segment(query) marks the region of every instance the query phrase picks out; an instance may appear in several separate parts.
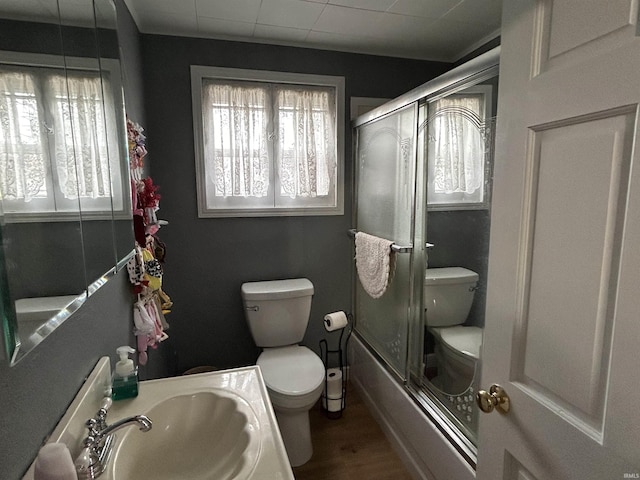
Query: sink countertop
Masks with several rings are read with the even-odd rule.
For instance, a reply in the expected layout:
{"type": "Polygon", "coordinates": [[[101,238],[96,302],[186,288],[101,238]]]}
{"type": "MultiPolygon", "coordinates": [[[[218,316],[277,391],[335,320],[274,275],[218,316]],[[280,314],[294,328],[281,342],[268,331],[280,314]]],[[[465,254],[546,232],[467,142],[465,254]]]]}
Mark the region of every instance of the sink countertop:
{"type": "MultiPolygon", "coordinates": [[[[294,479],[274,413],[260,369],[256,366],[245,367],[199,374],[144,381],[139,383],[139,394],[137,398],[115,401],[109,410],[107,418],[109,425],[125,417],[146,413],[154,406],[172,397],[210,391],[221,391],[226,394],[234,394],[246,401],[257,418],[260,428],[255,433],[261,435],[260,451],[254,467],[246,478],[252,478],[268,480],[290,480],[294,479]]],[[[110,383],[110,366],[109,357],[103,357],[98,362],[49,438],[47,442],[63,442],[68,446],[74,459],[80,452],[82,441],[86,435],[85,421],[95,416],[106,389],[110,383]]],[[[33,464],[22,479],[33,480],[33,464]]],[[[100,479],[111,480],[109,466],[100,479]]],[[[117,439],[111,462],[117,457],[118,440],[117,439]]]]}

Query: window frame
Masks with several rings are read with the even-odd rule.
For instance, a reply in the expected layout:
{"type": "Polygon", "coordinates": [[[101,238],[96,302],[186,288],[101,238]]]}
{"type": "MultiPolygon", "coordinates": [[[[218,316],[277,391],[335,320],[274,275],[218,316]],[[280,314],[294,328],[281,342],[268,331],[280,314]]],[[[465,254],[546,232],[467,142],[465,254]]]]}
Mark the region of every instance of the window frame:
{"type": "MultiPolygon", "coordinates": [[[[286,72],[191,65],[191,77],[196,179],[198,218],[251,217],[308,216],[344,215],[344,186],[345,164],[344,139],[345,131],[344,77],[286,72]],[[336,114],[336,163],[335,206],[313,206],[311,202],[299,199],[300,206],[292,207],[246,207],[212,208],[207,205],[207,181],[204,157],[203,118],[202,100],[203,96],[203,81],[207,79],[215,79],[276,84],[326,87],[335,88],[336,114]]],[[[277,164],[273,160],[269,170],[272,179],[277,173],[277,164]]],[[[274,188],[275,182],[269,187],[274,188]]]]}
{"type": "MultiPolygon", "coordinates": [[[[101,57],[97,67],[95,59],[36,53],[30,53],[0,50],[0,63],[17,67],[21,66],[42,69],[59,69],[62,75],[76,71],[96,72],[102,80],[102,71],[109,75],[109,93],[113,101],[113,109],[111,113],[104,112],[105,116],[113,114],[117,130],[115,139],[107,138],[111,184],[111,199],[103,198],[95,202],[89,198],[96,206],[83,210],[83,203],[89,201],[85,198],[64,201],[68,206],[70,202],[77,202],[78,208],[71,210],[67,208],[56,211],[44,211],[40,210],[17,212],[0,212],[7,223],[27,223],[76,221],[79,217],[83,220],[113,220],[130,219],[131,199],[129,182],[128,161],[125,148],[120,139],[125,137],[123,86],[122,86],[120,62],[116,59],[101,57]],[[115,153],[109,146],[116,145],[115,153]],[[119,167],[114,170],[114,159],[119,167]]],[[[55,182],[58,174],[49,172],[55,182]]]]}

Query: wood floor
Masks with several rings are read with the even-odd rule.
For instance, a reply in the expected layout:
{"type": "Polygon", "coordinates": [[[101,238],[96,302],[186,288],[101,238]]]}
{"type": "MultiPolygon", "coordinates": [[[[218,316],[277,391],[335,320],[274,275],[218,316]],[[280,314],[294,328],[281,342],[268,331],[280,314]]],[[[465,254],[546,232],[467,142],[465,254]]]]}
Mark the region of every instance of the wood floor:
{"type": "Polygon", "coordinates": [[[293,469],[296,480],[319,480],[323,479],[342,480],[411,480],[412,478],[402,463],[364,403],[352,387],[348,387],[346,408],[340,419],[328,419],[319,402],[310,412],[310,424],[314,451],[312,459],[308,463],[293,469]]]}

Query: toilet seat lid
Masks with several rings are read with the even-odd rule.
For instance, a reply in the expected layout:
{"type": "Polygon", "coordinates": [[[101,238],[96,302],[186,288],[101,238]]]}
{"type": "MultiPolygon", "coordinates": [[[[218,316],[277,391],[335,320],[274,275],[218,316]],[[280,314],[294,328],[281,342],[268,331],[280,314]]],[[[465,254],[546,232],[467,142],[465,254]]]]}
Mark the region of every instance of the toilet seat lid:
{"type": "Polygon", "coordinates": [[[302,346],[297,345],[293,346],[266,348],[257,360],[257,364],[261,369],[267,387],[276,392],[286,395],[305,395],[317,389],[324,379],[325,375],[324,365],[319,357],[309,349],[302,346]]]}
{"type": "Polygon", "coordinates": [[[472,326],[453,326],[451,327],[435,327],[430,330],[439,335],[443,343],[445,343],[451,348],[477,360],[480,356],[480,351],[482,343],[483,328],[472,326]]]}

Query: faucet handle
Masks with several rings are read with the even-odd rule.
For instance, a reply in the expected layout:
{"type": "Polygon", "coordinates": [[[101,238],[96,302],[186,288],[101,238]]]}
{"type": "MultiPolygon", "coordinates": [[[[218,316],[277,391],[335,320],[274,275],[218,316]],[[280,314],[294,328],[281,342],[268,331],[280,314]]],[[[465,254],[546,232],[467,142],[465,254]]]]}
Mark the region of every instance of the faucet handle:
{"type": "Polygon", "coordinates": [[[95,438],[90,435],[85,438],[83,442],[84,447],[79,455],[75,460],[74,464],[78,478],[85,479],[90,479],[95,478],[94,470],[99,463],[99,458],[95,448],[95,438]]]}
{"type": "Polygon", "coordinates": [[[87,427],[88,431],[88,435],[87,439],[92,438],[90,439],[96,438],[100,430],[99,422],[97,419],[91,418],[85,422],[85,426],[87,427]]]}
{"type": "Polygon", "coordinates": [[[107,410],[103,408],[100,408],[97,413],[95,418],[97,425],[97,430],[99,431],[104,429],[107,425],[106,420],[107,414],[107,410]]]}
{"type": "Polygon", "coordinates": [[[83,440],[83,447],[91,448],[95,446],[95,444],[96,440],[94,436],[90,435],[83,440]]]}
{"type": "Polygon", "coordinates": [[[89,418],[85,423],[85,425],[90,431],[95,429],[98,423],[96,419],[92,418],[89,418]]]}
{"type": "Polygon", "coordinates": [[[112,400],[111,397],[104,397],[100,405],[100,407],[96,415],[97,424],[97,428],[99,431],[105,429],[107,426],[106,419],[108,411],[112,404],[112,400]]]}

